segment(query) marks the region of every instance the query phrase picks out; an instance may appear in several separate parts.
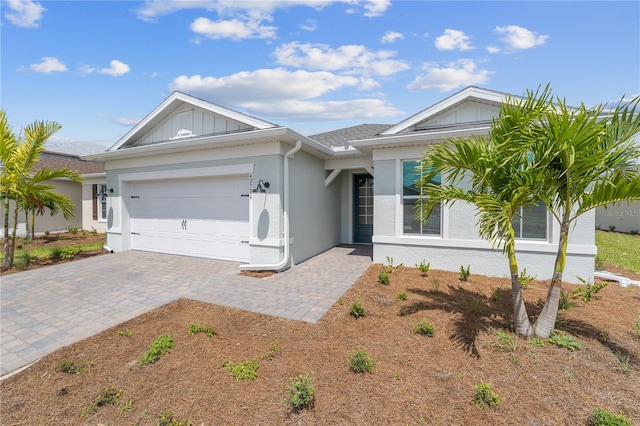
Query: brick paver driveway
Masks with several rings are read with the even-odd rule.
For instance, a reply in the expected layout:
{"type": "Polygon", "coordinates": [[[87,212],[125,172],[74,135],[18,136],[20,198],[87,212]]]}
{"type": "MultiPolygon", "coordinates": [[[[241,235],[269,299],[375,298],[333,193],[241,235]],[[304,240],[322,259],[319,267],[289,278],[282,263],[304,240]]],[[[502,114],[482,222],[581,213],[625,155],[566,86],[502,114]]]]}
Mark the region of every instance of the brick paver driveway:
{"type": "Polygon", "coordinates": [[[282,273],[263,279],[240,276],[237,263],[136,251],[105,255],[1,277],[0,311],[0,375],[4,375],[26,365],[59,348],[95,334],[179,298],[187,298],[315,324],[371,263],[371,247],[363,246],[350,247],[338,246],[282,273]]]}

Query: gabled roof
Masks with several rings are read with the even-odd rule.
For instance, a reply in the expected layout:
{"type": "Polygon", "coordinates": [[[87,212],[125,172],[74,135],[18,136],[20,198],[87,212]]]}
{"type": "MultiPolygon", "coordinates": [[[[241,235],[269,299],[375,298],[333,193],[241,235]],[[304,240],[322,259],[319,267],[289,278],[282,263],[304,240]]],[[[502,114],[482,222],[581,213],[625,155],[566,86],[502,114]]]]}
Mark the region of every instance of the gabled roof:
{"type": "Polygon", "coordinates": [[[518,97],[501,92],[470,86],[427,108],[421,111],[393,126],[381,132],[381,136],[387,136],[396,135],[405,132],[415,125],[444,112],[468,100],[473,100],[498,106],[507,98],[520,99],[518,97]]]}
{"type": "Polygon", "coordinates": [[[372,138],[392,126],[388,124],[362,124],[346,128],[339,129],[309,136],[312,139],[323,145],[330,147],[343,146],[355,140],[372,138]]]}
{"type": "Polygon", "coordinates": [[[181,92],[175,91],[149,114],[136,125],[112,146],[107,151],[118,150],[126,144],[131,144],[145,135],[159,125],[176,111],[186,104],[190,104],[213,113],[222,115],[246,124],[258,130],[278,127],[277,125],[251,116],[198,98],[181,92]]]}
{"type": "Polygon", "coordinates": [[[84,161],[79,156],[70,154],[60,153],[49,151],[44,151],[41,156],[39,161],[33,166],[33,172],[37,172],[43,168],[56,169],[68,168],[70,170],[76,171],[81,174],[88,174],[103,173],[105,170],[104,164],[100,162],[84,161]]]}

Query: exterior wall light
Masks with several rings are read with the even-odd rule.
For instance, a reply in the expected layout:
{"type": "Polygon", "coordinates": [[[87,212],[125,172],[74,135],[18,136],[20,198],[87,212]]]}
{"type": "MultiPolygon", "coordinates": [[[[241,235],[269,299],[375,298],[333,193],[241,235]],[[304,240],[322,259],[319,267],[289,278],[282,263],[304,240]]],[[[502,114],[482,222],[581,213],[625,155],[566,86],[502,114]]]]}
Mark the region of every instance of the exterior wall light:
{"type": "Polygon", "coordinates": [[[103,186],[101,190],[101,191],[96,194],[98,198],[99,198],[102,200],[106,200],[107,195],[108,195],[113,193],[113,188],[106,189],[106,186],[103,186]]]}
{"type": "Polygon", "coordinates": [[[261,178],[258,183],[256,188],[253,191],[253,193],[266,193],[266,188],[267,190],[270,186],[269,182],[264,182],[261,178]]]}

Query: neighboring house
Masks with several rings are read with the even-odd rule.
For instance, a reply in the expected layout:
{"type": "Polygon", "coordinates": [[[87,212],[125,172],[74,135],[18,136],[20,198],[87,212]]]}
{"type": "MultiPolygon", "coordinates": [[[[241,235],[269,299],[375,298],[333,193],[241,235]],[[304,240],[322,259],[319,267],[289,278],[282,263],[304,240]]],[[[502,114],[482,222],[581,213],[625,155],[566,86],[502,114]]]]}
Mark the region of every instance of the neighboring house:
{"type": "MultiPolygon", "coordinates": [[[[595,218],[596,228],[604,230],[614,230],[618,232],[629,233],[640,233],[640,201],[634,201],[632,202],[624,202],[597,208],[595,218]]],[[[638,168],[640,171],[640,160],[638,160],[638,168]]]]}
{"type": "MultiPolygon", "coordinates": [[[[373,244],[373,261],[385,264],[390,257],[394,263],[412,266],[424,259],[434,268],[458,271],[462,264],[471,266],[472,273],[508,277],[508,263],[503,254],[478,236],[474,207],[463,203],[436,210],[426,225],[415,221],[413,208],[418,196],[414,168],[430,145],[444,143],[451,137],[488,134],[491,119],[497,115],[506,94],[471,86],[394,125],[362,125],[306,137],[287,127],[279,126],[176,91],[104,153],[82,157],[89,160],[105,162],[107,191],[107,246],[116,251],[135,249],[236,261],[245,269],[284,269],[341,243],[373,244]]],[[[519,265],[542,280],[552,276],[560,228],[543,208],[525,211],[517,223],[519,265]]],[[[588,280],[593,278],[594,242],[594,213],[583,216],[572,230],[564,278],[577,283],[577,275],[588,280]]]]}
{"type": "MultiPolygon", "coordinates": [[[[35,234],[41,234],[47,231],[52,232],[65,231],[71,227],[90,230],[94,229],[104,233],[106,229],[106,217],[101,217],[99,213],[101,204],[96,196],[100,185],[104,186],[105,181],[104,164],[102,163],[82,160],[78,155],[48,151],[44,151],[33,169],[34,173],[43,168],[56,169],[68,168],[74,170],[83,175],[84,180],[83,184],[66,179],[56,179],[44,183],[56,186],[56,191],[69,197],[75,205],[74,218],[66,220],[61,213],[51,215],[47,208],[43,215],[36,215],[35,222],[35,234]]],[[[25,235],[25,215],[23,211],[19,212],[17,231],[18,235],[25,235]]],[[[10,226],[13,227],[13,203],[10,205],[10,226]]],[[[4,217],[4,208],[0,206],[0,217],[4,217]]],[[[0,234],[4,231],[0,229],[0,234]]]]}

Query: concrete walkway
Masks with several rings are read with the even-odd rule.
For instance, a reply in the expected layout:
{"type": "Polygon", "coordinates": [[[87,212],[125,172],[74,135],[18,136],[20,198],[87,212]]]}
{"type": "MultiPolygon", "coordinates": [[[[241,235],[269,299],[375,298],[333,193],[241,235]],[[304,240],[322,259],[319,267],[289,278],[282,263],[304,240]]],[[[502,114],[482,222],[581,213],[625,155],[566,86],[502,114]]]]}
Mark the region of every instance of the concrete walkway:
{"type": "Polygon", "coordinates": [[[348,247],[339,245],[282,273],[263,279],[240,276],[237,263],[136,251],[105,255],[1,277],[0,306],[0,375],[4,375],[31,363],[59,348],[93,335],[179,298],[188,298],[274,316],[313,323],[317,322],[371,264],[371,247],[363,246],[348,247]]]}

